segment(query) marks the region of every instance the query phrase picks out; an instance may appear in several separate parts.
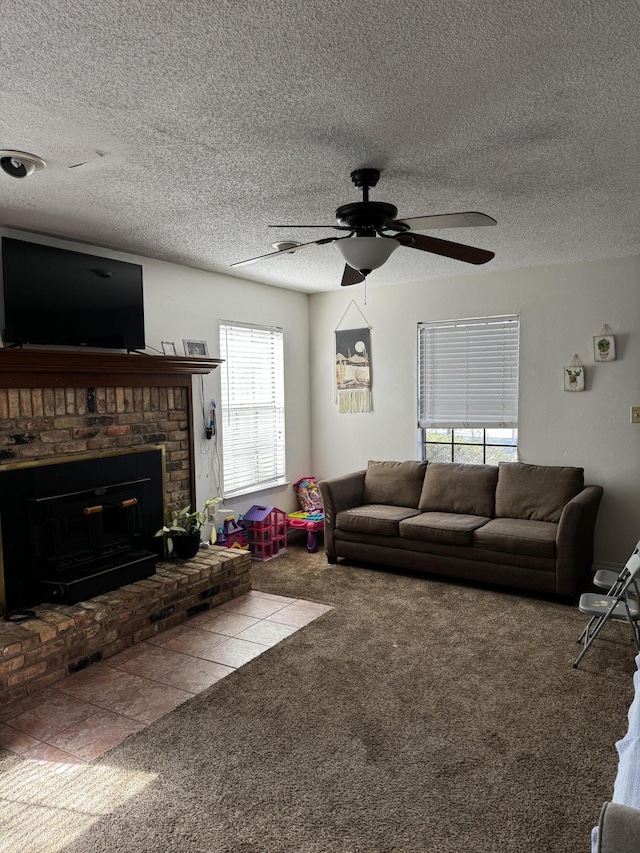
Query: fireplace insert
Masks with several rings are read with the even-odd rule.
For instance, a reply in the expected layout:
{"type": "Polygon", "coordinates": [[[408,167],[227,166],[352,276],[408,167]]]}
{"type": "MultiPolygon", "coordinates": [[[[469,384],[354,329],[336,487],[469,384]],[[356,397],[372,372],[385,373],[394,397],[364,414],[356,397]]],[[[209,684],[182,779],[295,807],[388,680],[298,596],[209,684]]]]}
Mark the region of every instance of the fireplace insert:
{"type": "Polygon", "coordinates": [[[8,613],[42,602],[75,603],[153,574],[158,555],[152,535],[164,524],[164,447],[155,446],[110,453],[20,464],[0,469],[0,515],[5,606],[8,613]]]}

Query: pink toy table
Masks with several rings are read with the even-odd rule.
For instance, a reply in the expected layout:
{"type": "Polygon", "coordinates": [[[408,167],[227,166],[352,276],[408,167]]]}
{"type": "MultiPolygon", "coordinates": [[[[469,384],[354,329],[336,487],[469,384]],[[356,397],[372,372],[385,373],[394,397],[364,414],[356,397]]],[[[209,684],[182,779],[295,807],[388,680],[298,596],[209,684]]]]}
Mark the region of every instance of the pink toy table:
{"type": "Polygon", "coordinates": [[[307,549],[309,553],[316,553],[318,549],[316,533],[324,528],[324,520],[310,520],[302,518],[287,518],[289,527],[299,529],[307,529],[307,549]]]}

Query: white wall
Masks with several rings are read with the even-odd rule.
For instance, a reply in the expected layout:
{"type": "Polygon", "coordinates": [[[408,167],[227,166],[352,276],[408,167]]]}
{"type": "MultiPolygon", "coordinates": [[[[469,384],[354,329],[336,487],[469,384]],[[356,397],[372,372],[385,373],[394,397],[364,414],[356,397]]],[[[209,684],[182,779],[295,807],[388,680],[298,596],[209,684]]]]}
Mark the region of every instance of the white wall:
{"type": "MultiPolygon", "coordinates": [[[[630,405],[640,405],[640,257],[606,261],[480,274],[387,287],[369,286],[365,306],[363,285],[310,297],[311,309],[312,462],[314,475],[323,478],[366,467],[368,459],[397,460],[416,458],[416,374],[418,322],[516,313],[521,317],[519,419],[519,452],[521,461],[540,464],[583,466],[586,481],[605,487],[596,532],[596,562],[623,564],[640,536],[640,425],[630,425],[630,405]],[[370,323],[374,411],[364,414],[339,414],[334,399],[334,353],[333,332],[353,298],[370,323]],[[606,322],[616,336],[617,361],[594,364],[592,340],[606,322]],[[586,392],[563,392],[563,368],[576,352],[586,366],[586,392]]],[[[362,316],[352,305],[340,328],[363,326],[362,316]]]]}
{"type": "MultiPolygon", "coordinates": [[[[219,358],[219,320],[235,321],[282,327],[284,331],[285,361],[286,437],[287,475],[291,483],[310,472],[310,391],[309,387],[308,298],[306,294],[254,283],[235,277],[195,270],[186,267],[92,246],[1,228],[2,235],[142,264],[143,277],[146,343],[149,351],[153,348],[161,352],[161,341],[174,341],[178,355],[184,355],[182,339],[206,340],[210,357],[219,358]]],[[[213,475],[214,442],[204,440],[204,424],[201,412],[201,394],[207,409],[210,399],[220,401],[220,369],[203,378],[194,377],[196,491],[198,506],[202,506],[206,498],[220,494],[213,475]]],[[[289,512],[299,508],[291,484],[226,501],[225,505],[243,512],[256,503],[276,506],[289,512]]],[[[218,421],[223,413],[218,406],[218,421]]]]}
{"type": "MultiPolygon", "coordinates": [[[[286,464],[289,484],[310,473],[310,447],[309,324],[307,295],[219,274],[209,273],[151,260],[143,260],[146,339],[148,345],[160,349],[162,339],[174,341],[179,354],[183,353],[182,339],[207,340],[210,357],[220,357],[219,322],[223,320],[281,327],[284,331],[286,464]]],[[[202,393],[206,410],[211,399],[218,401],[218,423],[223,420],[224,408],[221,404],[220,373],[218,369],[204,378],[202,391],[199,377],[194,377],[195,447],[198,505],[202,505],[207,497],[220,494],[214,479],[214,442],[203,439],[202,393]]],[[[291,484],[226,500],[225,505],[242,513],[255,504],[274,505],[286,511],[299,509],[291,484]]]]}
{"type": "MultiPolygon", "coordinates": [[[[363,285],[312,296],[95,247],[0,228],[0,234],[143,264],[147,346],[161,350],[161,340],[173,340],[180,355],[183,337],[208,341],[210,357],[219,357],[218,321],[231,320],[284,327],[285,347],[287,473],[290,483],[305,475],[330,476],[365,467],[369,459],[416,459],[416,325],[421,321],[517,313],[521,318],[519,450],[523,462],[584,466],[586,481],[602,484],[605,490],[596,532],[596,562],[622,564],[640,535],[640,426],[629,424],[629,406],[640,404],[640,257],[625,259],[473,275],[387,287],[369,286],[366,306],[363,285]],[[334,398],[334,355],[333,332],[353,298],[372,326],[373,413],[339,415],[334,398]],[[593,363],[592,339],[606,322],[616,335],[617,361],[606,364],[593,363]],[[576,352],[587,367],[585,393],[563,392],[563,368],[576,352]]],[[[197,441],[204,431],[201,414],[196,412],[196,483],[198,504],[218,492],[212,476],[213,442],[197,441]]],[[[226,501],[241,513],[257,502],[276,506],[288,511],[298,508],[290,485],[226,501]]],[[[204,402],[220,398],[220,374],[218,370],[203,379],[204,402]]],[[[341,327],[360,327],[365,323],[357,309],[351,306],[341,327]]],[[[196,408],[200,397],[200,379],[193,379],[196,408]]]]}

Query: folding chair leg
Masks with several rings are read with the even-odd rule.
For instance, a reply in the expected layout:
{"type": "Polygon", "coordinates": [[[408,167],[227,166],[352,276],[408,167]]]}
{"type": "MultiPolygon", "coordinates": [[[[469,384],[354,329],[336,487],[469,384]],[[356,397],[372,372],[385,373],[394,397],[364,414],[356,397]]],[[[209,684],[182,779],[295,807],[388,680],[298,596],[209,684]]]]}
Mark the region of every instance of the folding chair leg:
{"type": "Polygon", "coordinates": [[[596,617],[599,619],[598,623],[590,636],[586,635],[584,646],[582,650],[572,666],[576,668],[608,620],[614,609],[617,602],[613,602],[610,608],[600,617],[596,617]]]}
{"type": "Polygon", "coordinates": [[[624,605],[626,612],[626,616],[630,626],[632,636],[632,640],[635,642],[638,652],[640,652],[640,633],[638,627],[637,622],[632,619],[628,604],[625,599],[624,605]]]}
{"type": "Polygon", "coordinates": [[[585,638],[589,636],[589,632],[593,623],[596,622],[599,617],[593,616],[590,620],[585,627],[579,637],[576,641],[577,644],[582,644],[585,640],[585,638]]]}
{"type": "MultiPolygon", "coordinates": [[[[640,630],[637,623],[628,615],[628,620],[631,626],[632,640],[636,645],[640,653],[640,630]]],[[[596,622],[600,617],[593,616],[589,621],[579,637],[576,641],[577,644],[581,644],[585,642],[585,637],[589,637],[589,632],[594,622],[596,622]]],[[[627,611],[628,613],[628,606],[627,611]]]]}

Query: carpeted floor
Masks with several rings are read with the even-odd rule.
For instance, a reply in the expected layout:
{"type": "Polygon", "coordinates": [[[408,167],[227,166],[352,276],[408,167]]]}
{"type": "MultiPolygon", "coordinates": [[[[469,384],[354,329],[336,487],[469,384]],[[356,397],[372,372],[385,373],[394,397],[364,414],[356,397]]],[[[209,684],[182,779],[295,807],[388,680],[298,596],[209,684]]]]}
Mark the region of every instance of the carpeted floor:
{"type": "MultiPolygon", "coordinates": [[[[323,556],[293,545],[287,554],[253,568],[254,589],[333,604],[333,610],[101,758],[84,778],[87,821],[61,849],[68,853],[337,853],[494,853],[576,853],[589,850],[589,837],[603,801],[610,797],[618,759],[614,743],[626,730],[626,713],[631,700],[635,653],[622,626],[610,626],[577,671],[570,667],[584,620],[575,608],[546,599],[428,577],[411,576],[354,565],[328,566],[323,556]]],[[[0,769],[18,773],[20,760],[4,755],[0,769]]],[[[78,803],[62,805],[82,812],[82,791],[77,791],[78,803]]]]}

